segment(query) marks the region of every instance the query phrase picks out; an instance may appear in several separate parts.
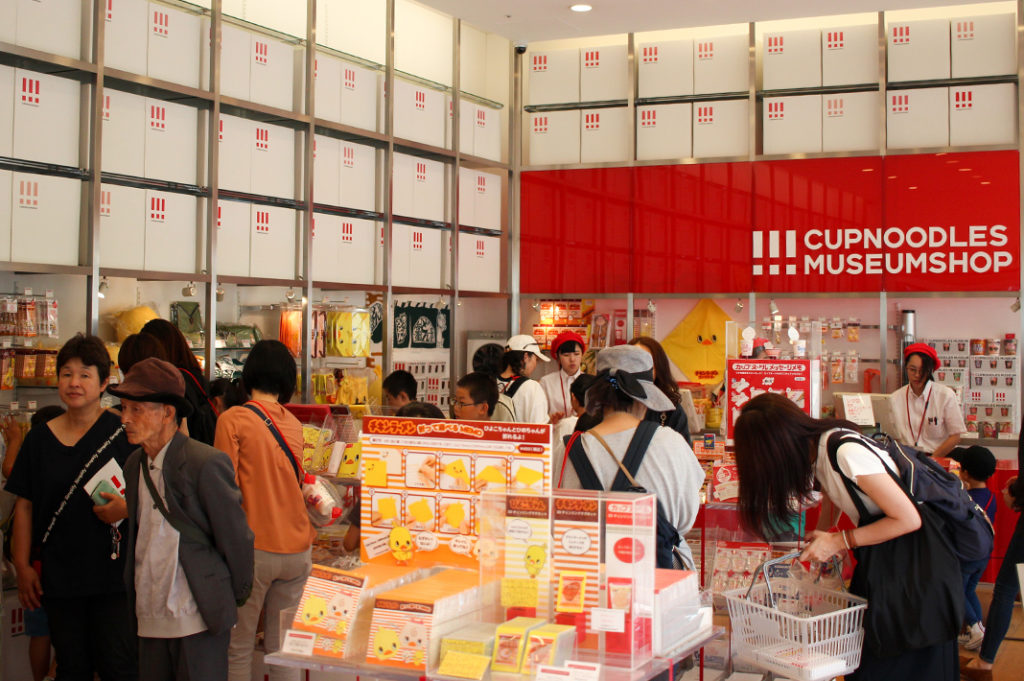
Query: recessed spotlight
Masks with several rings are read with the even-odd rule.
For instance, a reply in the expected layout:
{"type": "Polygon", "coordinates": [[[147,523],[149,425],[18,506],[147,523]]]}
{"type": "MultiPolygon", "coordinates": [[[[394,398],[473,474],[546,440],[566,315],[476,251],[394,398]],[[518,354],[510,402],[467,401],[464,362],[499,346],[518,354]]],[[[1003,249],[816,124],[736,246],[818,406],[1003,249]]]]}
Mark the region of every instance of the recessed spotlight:
{"type": "Polygon", "coordinates": [[[588,12],[592,10],[592,6],[588,4],[581,3],[577,3],[570,6],[569,10],[576,12],[583,13],[588,12]]]}

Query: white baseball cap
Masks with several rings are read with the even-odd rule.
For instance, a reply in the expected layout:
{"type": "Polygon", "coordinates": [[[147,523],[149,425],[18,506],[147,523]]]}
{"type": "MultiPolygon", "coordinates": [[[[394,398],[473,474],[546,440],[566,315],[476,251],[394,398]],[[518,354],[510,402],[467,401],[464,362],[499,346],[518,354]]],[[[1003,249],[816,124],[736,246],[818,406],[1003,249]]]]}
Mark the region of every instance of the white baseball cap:
{"type": "Polygon", "coordinates": [[[510,337],[506,343],[506,349],[513,351],[522,351],[531,353],[535,355],[541,360],[547,362],[551,360],[541,352],[539,345],[533,336],[521,334],[510,337]]]}

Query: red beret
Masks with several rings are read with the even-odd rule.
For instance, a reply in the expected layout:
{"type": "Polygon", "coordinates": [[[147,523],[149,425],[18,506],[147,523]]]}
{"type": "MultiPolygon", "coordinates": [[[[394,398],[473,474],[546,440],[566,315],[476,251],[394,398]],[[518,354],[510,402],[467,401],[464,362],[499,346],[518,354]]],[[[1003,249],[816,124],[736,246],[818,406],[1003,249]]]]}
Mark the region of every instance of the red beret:
{"type": "Polygon", "coordinates": [[[550,347],[552,356],[557,356],[559,347],[568,342],[575,342],[580,345],[581,351],[585,349],[585,343],[583,337],[576,333],[571,331],[563,331],[553,340],[550,347]]]}
{"type": "Polygon", "coordinates": [[[905,360],[909,358],[911,354],[919,353],[932,359],[936,368],[941,368],[941,362],[938,357],[936,350],[930,346],[924,343],[915,343],[906,347],[904,351],[904,358],[905,360]]]}

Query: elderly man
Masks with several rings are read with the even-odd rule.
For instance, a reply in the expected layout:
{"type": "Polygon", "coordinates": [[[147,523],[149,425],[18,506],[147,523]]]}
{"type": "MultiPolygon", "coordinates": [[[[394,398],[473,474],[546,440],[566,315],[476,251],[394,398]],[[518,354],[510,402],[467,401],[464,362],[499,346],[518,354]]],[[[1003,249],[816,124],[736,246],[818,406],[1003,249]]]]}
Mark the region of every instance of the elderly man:
{"type": "Polygon", "coordinates": [[[170,681],[226,679],[229,636],[237,617],[237,607],[246,601],[253,585],[253,535],[246,521],[231,461],[226,454],[179,433],[179,424],[190,410],[181,373],[169,362],[149,357],[133,366],[122,383],[107,390],[122,401],[122,419],[129,442],[141,447],[131,454],[125,465],[126,500],[107,495],[111,506],[126,504],[128,524],[126,535],[126,578],[129,595],[138,621],[140,681],[170,681]]]}

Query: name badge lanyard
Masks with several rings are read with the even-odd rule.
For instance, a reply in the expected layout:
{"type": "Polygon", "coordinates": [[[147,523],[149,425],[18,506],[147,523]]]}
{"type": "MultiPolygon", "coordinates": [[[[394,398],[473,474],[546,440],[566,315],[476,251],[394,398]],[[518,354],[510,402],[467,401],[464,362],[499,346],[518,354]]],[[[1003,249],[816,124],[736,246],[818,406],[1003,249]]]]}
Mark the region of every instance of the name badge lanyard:
{"type": "Polygon", "coordinates": [[[929,391],[925,403],[918,430],[917,436],[915,438],[910,413],[909,395],[912,389],[908,386],[906,394],[906,404],[908,423],[908,427],[910,430],[910,434],[914,442],[914,447],[917,447],[921,436],[923,435],[923,428],[925,421],[933,390],[933,386],[929,386],[929,391]]]}

